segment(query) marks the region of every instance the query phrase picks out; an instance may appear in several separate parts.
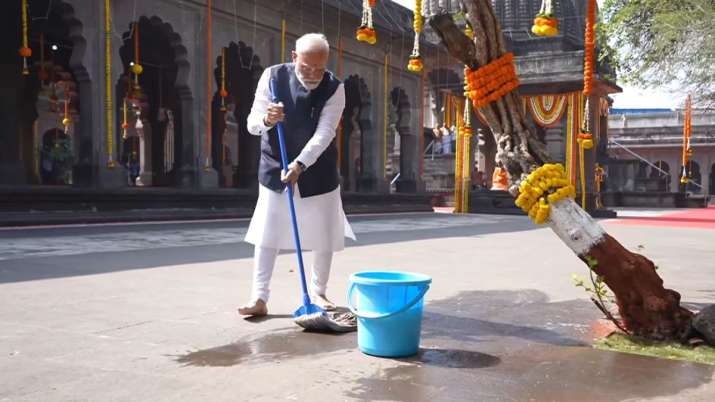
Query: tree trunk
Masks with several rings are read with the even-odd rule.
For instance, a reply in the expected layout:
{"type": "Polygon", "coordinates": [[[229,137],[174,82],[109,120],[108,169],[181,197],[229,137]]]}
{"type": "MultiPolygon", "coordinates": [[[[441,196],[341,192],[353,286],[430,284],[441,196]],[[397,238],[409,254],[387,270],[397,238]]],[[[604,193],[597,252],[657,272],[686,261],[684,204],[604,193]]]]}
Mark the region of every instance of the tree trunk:
{"type": "MultiPolygon", "coordinates": [[[[570,197],[552,204],[548,223],[552,229],[606,284],[614,292],[623,326],[632,334],[656,340],[676,339],[681,341],[690,333],[690,323],[693,313],[679,306],[680,296],[676,291],[663,288],[663,282],[651,261],[641,255],[630,252],[608,234],[582,209],[570,197]]],[[[534,129],[525,117],[516,90],[479,109],[486,119],[494,136],[497,147],[496,159],[502,163],[509,175],[509,191],[514,197],[518,196],[520,182],[532,171],[551,160],[545,146],[535,134],[534,129]]],[[[491,0],[461,0],[467,15],[467,20],[474,32],[474,41],[470,40],[455,24],[450,15],[440,14],[431,17],[429,22],[451,55],[474,70],[495,60],[506,52],[500,27],[492,8],[491,0]]]]}

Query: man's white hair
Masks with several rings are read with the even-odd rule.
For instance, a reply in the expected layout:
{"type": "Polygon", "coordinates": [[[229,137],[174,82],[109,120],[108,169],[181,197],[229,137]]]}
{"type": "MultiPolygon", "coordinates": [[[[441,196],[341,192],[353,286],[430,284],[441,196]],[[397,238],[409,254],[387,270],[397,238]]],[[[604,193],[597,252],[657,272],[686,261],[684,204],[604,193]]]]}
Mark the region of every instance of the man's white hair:
{"type": "Polygon", "coordinates": [[[321,33],[309,33],[304,35],[297,39],[296,44],[296,53],[300,54],[311,53],[321,53],[323,52],[328,53],[330,48],[328,41],[325,35],[321,33]]]}

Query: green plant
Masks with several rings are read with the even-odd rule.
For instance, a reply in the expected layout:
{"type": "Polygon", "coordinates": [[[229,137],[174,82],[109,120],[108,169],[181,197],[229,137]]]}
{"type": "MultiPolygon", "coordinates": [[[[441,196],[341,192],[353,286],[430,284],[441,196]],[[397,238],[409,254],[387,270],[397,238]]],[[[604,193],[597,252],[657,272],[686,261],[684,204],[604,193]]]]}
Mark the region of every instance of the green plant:
{"type": "Polygon", "coordinates": [[[609,305],[615,303],[615,299],[609,291],[603,277],[597,274],[594,269],[598,267],[598,260],[586,254],[582,259],[586,262],[589,268],[589,278],[591,283],[590,287],[586,282],[586,279],[574,273],[572,277],[575,286],[583,288],[586,292],[592,295],[590,298],[595,305],[599,308],[604,315],[616,325],[619,329],[625,333],[629,333],[622,325],[618,319],[610,312],[609,305]]]}

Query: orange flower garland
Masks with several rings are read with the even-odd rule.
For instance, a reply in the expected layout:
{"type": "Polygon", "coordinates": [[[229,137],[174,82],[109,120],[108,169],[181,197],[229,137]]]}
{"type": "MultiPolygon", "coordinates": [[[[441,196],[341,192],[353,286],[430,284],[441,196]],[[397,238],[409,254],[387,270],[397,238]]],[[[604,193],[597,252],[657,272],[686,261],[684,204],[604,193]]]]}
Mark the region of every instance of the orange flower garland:
{"type": "Polygon", "coordinates": [[[584,63],[584,87],[583,91],[584,95],[589,96],[592,91],[592,81],[594,69],[594,34],[595,18],[596,0],[588,0],[588,5],[587,18],[585,30],[584,51],[585,62],[584,63]]]}
{"type": "Polygon", "coordinates": [[[23,0],[21,4],[22,38],[22,46],[19,50],[19,54],[23,59],[23,64],[22,75],[29,75],[30,73],[27,59],[32,56],[32,50],[29,46],[28,35],[28,25],[27,4],[27,0],[23,0]]]}
{"type": "Polygon", "coordinates": [[[221,102],[220,111],[226,112],[225,98],[228,96],[228,92],[226,89],[226,48],[222,46],[221,53],[221,87],[219,93],[221,102]]]}
{"type": "Polygon", "coordinates": [[[558,20],[553,16],[552,7],[552,0],[543,0],[540,11],[534,20],[534,24],[531,29],[532,33],[538,36],[554,36],[559,34],[558,25],[558,20]]]}
{"type": "Polygon", "coordinates": [[[476,70],[465,67],[465,75],[467,83],[466,87],[465,96],[471,99],[475,108],[480,108],[499,99],[519,86],[519,83],[514,66],[512,53],[505,53],[505,54],[488,64],[476,70]]]}
{"type": "Polygon", "coordinates": [[[372,9],[376,4],[376,0],[363,0],[363,5],[361,25],[356,31],[356,38],[358,41],[367,43],[373,45],[375,44],[377,40],[376,31],[374,30],[372,16],[372,9]]]}

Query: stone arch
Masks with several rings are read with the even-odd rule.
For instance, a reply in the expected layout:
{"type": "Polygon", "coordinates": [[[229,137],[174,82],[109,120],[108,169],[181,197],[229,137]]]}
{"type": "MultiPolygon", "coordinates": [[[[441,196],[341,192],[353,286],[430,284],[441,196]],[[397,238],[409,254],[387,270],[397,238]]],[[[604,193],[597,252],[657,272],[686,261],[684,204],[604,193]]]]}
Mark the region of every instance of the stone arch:
{"type": "Polygon", "coordinates": [[[653,164],[660,169],[660,170],[651,167],[650,178],[653,179],[658,179],[657,187],[659,191],[667,192],[669,189],[672,176],[670,166],[667,162],[662,160],[658,160],[653,164]],[[666,172],[664,173],[659,170],[666,172]]]}
{"type": "MultiPolygon", "coordinates": [[[[146,137],[152,141],[148,144],[147,157],[151,162],[146,176],[151,176],[151,185],[191,187],[196,183],[195,168],[196,144],[194,144],[193,105],[193,96],[188,82],[190,69],[187,50],[179,34],[175,32],[171,24],[163,21],[159,16],[142,16],[138,18],[140,47],[146,50],[147,46],[157,46],[152,52],[140,51],[140,62],[145,70],[140,76],[141,86],[149,89],[131,103],[139,105],[146,130],[151,133],[146,137]],[[170,126],[173,133],[170,138],[166,128],[170,126]],[[168,142],[171,149],[165,149],[164,145],[168,142]],[[168,163],[167,170],[161,167],[168,163]],[[167,163],[166,157],[173,158],[167,163]],[[163,58],[159,63],[155,58],[163,58]]],[[[122,36],[125,40],[119,50],[123,71],[117,83],[116,94],[117,105],[122,105],[124,96],[128,94],[133,76],[130,72],[130,65],[134,57],[134,39],[133,22],[131,22],[122,36]]],[[[117,145],[122,143],[122,113],[121,106],[116,109],[117,117],[117,145]]]]}
{"type": "Polygon", "coordinates": [[[696,193],[702,192],[702,188],[692,182],[694,181],[698,184],[703,185],[702,180],[702,175],[700,165],[697,161],[693,160],[689,160],[687,167],[687,172],[689,179],[688,183],[686,186],[686,191],[696,193]]]}
{"type": "Polygon", "coordinates": [[[247,119],[252,106],[258,81],[264,69],[259,58],[251,47],[240,41],[236,43],[231,41],[226,49],[226,88],[228,95],[224,102],[226,111],[222,111],[220,92],[221,86],[221,59],[220,52],[217,57],[214,72],[216,90],[213,95],[212,104],[212,158],[213,166],[219,174],[219,184],[224,187],[257,188],[257,176],[261,137],[249,134],[247,127],[247,119]],[[236,139],[232,139],[235,135],[226,136],[235,131],[236,139]],[[233,113],[228,117],[225,112],[233,113]]]}
{"type": "MultiPolygon", "coordinates": [[[[89,185],[93,153],[91,144],[92,90],[90,77],[83,63],[86,49],[86,40],[83,35],[83,24],[75,15],[75,9],[65,1],[36,0],[32,2],[28,17],[29,21],[28,40],[33,52],[28,61],[29,75],[21,75],[21,62],[16,50],[20,47],[20,17],[12,18],[13,24],[2,25],[3,37],[10,38],[2,44],[8,48],[12,62],[3,66],[3,74],[9,81],[1,86],[9,90],[2,95],[3,100],[10,102],[11,106],[0,104],[0,108],[8,113],[0,118],[0,123],[5,129],[6,134],[0,133],[0,142],[4,143],[2,148],[12,152],[6,156],[0,149],[0,165],[6,168],[11,183],[42,183],[40,168],[41,159],[42,133],[49,129],[49,125],[35,128],[35,122],[46,112],[37,102],[46,103],[50,95],[49,79],[54,79],[54,74],[44,73],[54,71],[54,65],[61,66],[62,79],[71,84],[72,98],[72,108],[81,106],[80,114],[74,114],[72,129],[73,135],[73,163],[88,168],[74,171],[70,181],[74,184],[89,185]],[[44,38],[45,67],[41,65],[41,34],[44,38]],[[57,51],[50,51],[52,45],[57,45],[57,51]]],[[[0,12],[15,16],[20,16],[20,2],[3,2],[0,12]]],[[[0,182],[5,181],[4,175],[0,171],[0,182]]]]}
{"type": "Polygon", "coordinates": [[[341,173],[345,190],[356,191],[364,190],[360,184],[367,176],[365,168],[369,162],[370,150],[366,150],[366,137],[370,135],[373,129],[371,119],[371,96],[368,88],[363,78],[358,75],[351,75],[344,81],[346,104],[343,112],[341,162],[341,173]]]}

